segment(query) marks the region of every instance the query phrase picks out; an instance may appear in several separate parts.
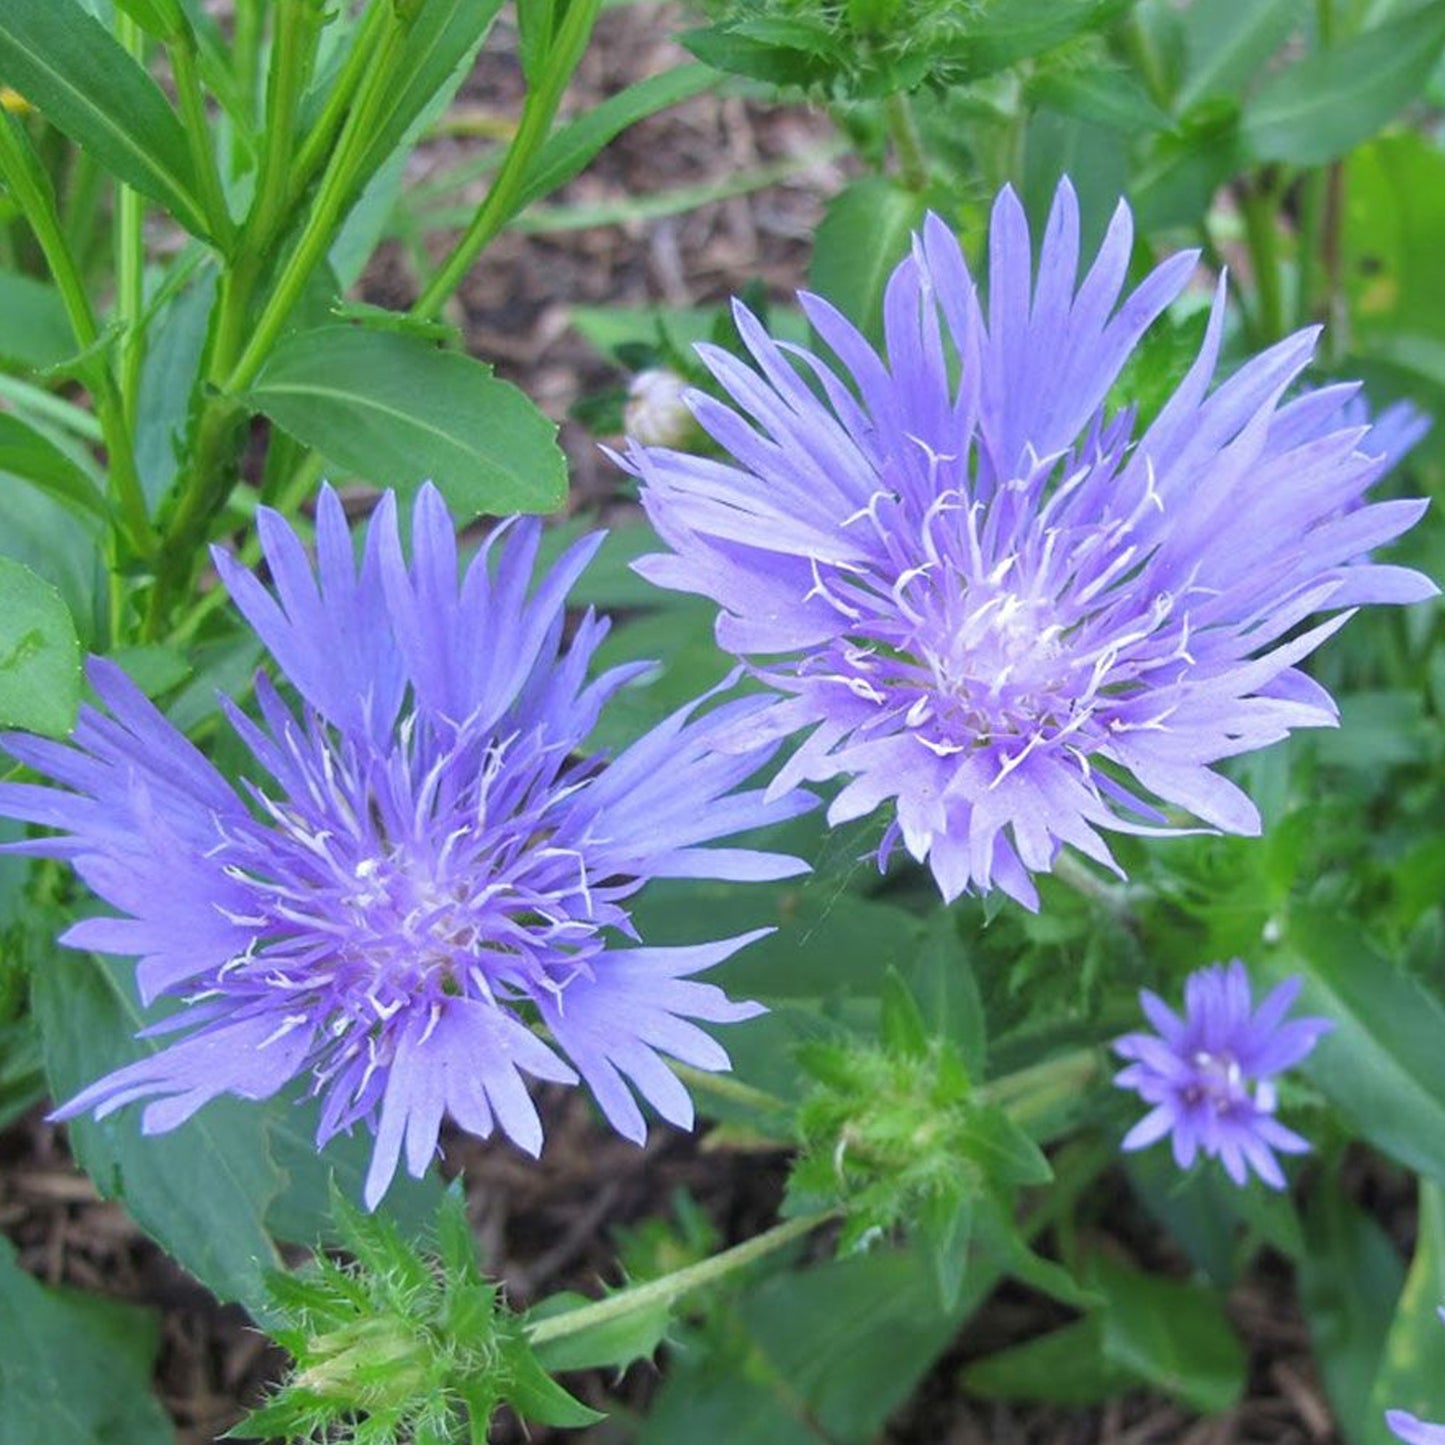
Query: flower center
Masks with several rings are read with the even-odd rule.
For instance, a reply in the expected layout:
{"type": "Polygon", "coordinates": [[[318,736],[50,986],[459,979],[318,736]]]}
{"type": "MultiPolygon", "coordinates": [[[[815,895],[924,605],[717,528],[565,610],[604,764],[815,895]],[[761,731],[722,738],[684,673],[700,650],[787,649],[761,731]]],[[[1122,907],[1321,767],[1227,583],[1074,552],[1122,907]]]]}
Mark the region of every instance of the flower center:
{"type": "Polygon", "coordinates": [[[1200,1049],[1194,1053],[1190,1061],[1194,1070],[1194,1078],[1184,1091],[1186,1101],[1190,1104],[1208,1103],[1217,1114],[1227,1114],[1242,1104],[1251,1103],[1245,1077],[1237,1060],[1230,1054],[1216,1054],[1200,1049]]]}

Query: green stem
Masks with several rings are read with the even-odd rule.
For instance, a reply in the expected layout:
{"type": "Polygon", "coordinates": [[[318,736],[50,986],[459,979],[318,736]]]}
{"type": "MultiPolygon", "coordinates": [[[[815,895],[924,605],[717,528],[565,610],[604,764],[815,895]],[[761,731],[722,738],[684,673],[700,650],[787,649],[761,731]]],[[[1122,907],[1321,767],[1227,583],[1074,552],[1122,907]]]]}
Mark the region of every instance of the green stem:
{"type": "Polygon", "coordinates": [[[194,169],[199,183],[201,203],[211,230],[211,238],[222,255],[229,255],[235,240],[235,229],[224,193],[214,149],[211,143],[211,123],[199,74],[193,38],[188,34],[167,47],[183,124],[194,169]]]}
{"type": "Polygon", "coordinates": [[[1267,346],[1282,338],[1286,331],[1284,311],[1275,190],[1262,178],[1248,179],[1240,186],[1241,203],[1257,298],[1258,344],[1267,346]]]}
{"type": "Polygon", "coordinates": [[[298,150],[292,168],[288,205],[296,205],[327,157],[333,154],[336,140],[352,108],[354,99],[373,63],[378,48],[387,32],[387,22],[391,7],[383,3],[370,5],[359,26],[350,52],[328,95],[322,111],[298,150]]]}
{"type": "MultiPolygon", "coordinates": [[[[349,111],[302,232],[254,325],[250,321],[251,299],[266,262],[266,255],[251,248],[256,220],[274,214],[272,201],[249,219],[245,243],[222,280],[204,383],[210,393],[197,424],[188,479],[166,529],[166,540],[148,610],[145,635],[154,641],[166,633],[177,598],[185,589],[212,517],[224,505],[234,479],[227,458],[234,453],[236,432],[245,414],[237,396],[253,381],[292,314],[303,290],[328,250],[358,181],[356,171],[372,133],[374,116],[386,97],[407,29],[387,3],[371,11],[390,19],[374,52],[365,56],[365,78],[349,111]]],[[[283,219],[290,211],[290,199],[278,211],[283,219]]]]}
{"type": "Polygon", "coordinates": [[[784,1099],[748,1084],[731,1074],[715,1073],[674,1062],[670,1066],[680,1079],[693,1090],[711,1093],[715,1097],[764,1112],[787,1112],[791,1107],[784,1099]]]}
{"type": "Polygon", "coordinates": [[[1345,172],[1343,162],[1336,161],[1327,168],[1326,176],[1321,245],[1321,258],[1324,275],[1325,343],[1325,358],[1332,363],[1347,354],[1350,348],[1350,314],[1342,276],[1342,232],[1345,203],[1345,172]]]}
{"type": "Polygon", "coordinates": [[[319,19],[312,0],[278,0],[267,85],[264,139],[254,199],[245,224],[242,246],[248,252],[264,254],[283,228],[291,212],[292,176],[299,105],[310,72],[319,19]]]}
{"type": "Polygon", "coordinates": [[[1170,89],[1163,65],[1137,9],[1130,14],[1122,29],[1122,41],[1136,71],[1143,80],[1151,98],[1159,107],[1169,110],[1171,100],[1170,89]]]}
{"type": "Polygon", "coordinates": [[[95,249],[100,222],[104,215],[103,190],[108,177],[92,152],[76,148],[72,152],[65,179],[61,210],[68,247],[83,274],[88,270],[88,263],[95,249]]]}
{"type": "Polygon", "coordinates": [[[259,317],[242,354],[223,385],[223,391],[233,394],[244,390],[256,376],[291,315],[315,269],[326,256],[356,189],[358,165],[373,135],[373,119],[384,102],[405,39],[406,25],[394,20],[344,126],[303,231],[259,317]]]}
{"type": "Polygon", "coordinates": [[[1317,168],[1306,177],[1302,189],[1297,247],[1297,263],[1298,271],[1295,315],[1297,328],[1309,325],[1317,318],[1316,296],[1320,286],[1321,264],[1325,242],[1324,233],[1328,180],[1326,171],[1317,168]]]}
{"type": "Polygon", "coordinates": [[[669,1305],[693,1290],[709,1285],[802,1237],[820,1225],[838,1217],[837,1211],[822,1211],[786,1221],[744,1243],[658,1279],[621,1291],[594,1303],[536,1322],[528,1327],[529,1342],[536,1347],[607,1324],[634,1313],[669,1305]]]}
{"type": "Polygon", "coordinates": [[[1137,921],[1127,885],[1107,881],[1094,873],[1073,852],[1062,850],[1054,861],[1052,872],[1056,877],[1092,903],[1102,908],[1118,923],[1133,930],[1137,921]]]}
{"type": "Polygon", "coordinates": [[[92,443],[103,443],[104,434],[94,414],[50,392],[11,376],[0,373],[0,400],[8,402],[19,411],[33,413],[92,443]]]}
{"type": "Polygon", "coordinates": [[[482,251],[519,210],[524,198],[524,183],[535,154],[545,142],[564,91],[585,46],[600,5],[600,0],[572,0],[548,54],[549,67],[536,85],[528,91],[519,125],[491,188],[463,234],[411,311],[413,315],[427,320],[435,317],[482,251]]]}
{"type": "MultiPolygon", "coordinates": [[[[141,376],[145,353],[145,334],[141,322],[144,306],[144,201],[140,193],[124,183],[117,182],[114,226],[116,258],[116,315],[123,328],[117,344],[119,363],[119,385],[126,425],[133,431],[136,422],[141,376]]],[[[118,12],[116,18],[117,41],[136,59],[143,61],[145,38],[140,26],[126,14],[118,12]]]]}
{"type": "Polygon", "coordinates": [[[89,354],[86,372],[108,455],[110,488],[126,539],[140,558],[150,557],[154,542],[121,397],[106,357],[96,354],[100,334],[80,272],[68,247],[49,183],[16,120],[0,111],[0,171],[41,248],[67,314],[79,350],[89,354]]]}
{"type": "Polygon", "coordinates": [[[926,156],[908,95],[900,91],[888,96],[884,103],[884,111],[890,139],[899,170],[899,178],[906,189],[919,194],[926,189],[929,177],[926,156]]]}
{"type": "Polygon", "coordinates": [[[234,25],[232,46],[233,74],[237,91],[245,108],[244,120],[254,124],[256,109],[257,72],[260,50],[262,5],[261,0],[239,0],[234,9],[234,25]]]}
{"type": "Polygon", "coordinates": [[[1086,1047],[1064,1053],[1040,1063],[991,1080],[977,1089],[975,1099],[1003,1108],[1012,1122],[1028,1133],[1058,1110],[1079,1099],[1100,1071],[1100,1056],[1097,1047],[1086,1047]]]}

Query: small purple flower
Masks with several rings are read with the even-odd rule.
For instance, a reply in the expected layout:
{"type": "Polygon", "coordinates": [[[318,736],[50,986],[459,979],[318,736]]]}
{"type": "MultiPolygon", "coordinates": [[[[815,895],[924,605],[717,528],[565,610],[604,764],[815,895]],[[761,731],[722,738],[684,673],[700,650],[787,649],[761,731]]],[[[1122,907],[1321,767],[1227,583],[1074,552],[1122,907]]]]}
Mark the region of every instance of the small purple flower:
{"type": "MultiPolygon", "coordinates": [[[[1388,1429],[1407,1445],[1445,1445],[1445,1425],[1426,1422],[1406,1411],[1394,1409],[1386,1412],[1385,1418],[1388,1429]]],[[[1445,1323],[1445,1307],[1437,1311],[1445,1323]]]]}
{"type": "Polygon", "coordinates": [[[1283,1189],[1286,1181],[1272,1150],[1293,1154],[1308,1151],[1309,1143],[1277,1121],[1274,1077],[1300,1062],[1334,1023],[1322,1018],[1284,1019],[1302,987],[1300,978],[1290,978],[1273,989],[1255,1011],[1249,977],[1241,960],[1196,970],[1185,983],[1185,1017],[1181,1019],[1148,989],[1140,993],[1140,1004],[1157,1034],[1133,1033],[1116,1040],[1114,1051],[1131,1062],[1114,1079],[1118,1086],[1135,1091],[1153,1109],[1126,1134],[1121,1147],[1127,1151],[1144,1148],[1170,1134],[1175,1161],[1182,1170],[1191,1167],[1198,1153],[1220,1158],[1234,1183],[1245,1184],[1250,1167],[1270,1186],[1283,1189]]]}
{"type": "Polygon", "coordinates": [[[827,817],[837,825],[890,806],[879,862],[898,844],[930,867],[944,898],[997,887],[1036,908],[1033,874],[1049,870],[1065,844],[1118,871],[1099,829],[1170,833],[1170,807],[1229,833],[1258,833],[1257,808],[1214,764],[1338,719],[1332,698],[1298,666],[1363,603],[1409,603],[1436,593],[1427,577],[1368,555],[1415,524],[1424,501],[1362,502],[1388,463],[1342,412],[1354,389],[1339,385],[1283,401],[1312,356],[1316,331],[1296,333],[1216,382],[1226,305],[1220,284],[1200,354],[1148,427],[1109,397],[1140,337],[1189,283],[1196,257],[1177,254],[1125,292],[1133,244],[1131,214],[1121,203],[1094,262],[1080,280],[1080,218],[1067,182],[1057,192],[1035,271],[1024,209],[1008,189],[993,208],[986,305],[949,227],[932,215],[886,288],[883,356],[827,301],[805,294],[801,307],[835,361],[773,339],[741,305],[734,312],[753,367],[713,346],[698,350],[734,405],[694,392],[689,403],[723,460],[632,444],[622,462],[641,479],[642,504],[670,553],[640,559],[638,571],[660,585],[707,596],[721,607],[717,638],[785,697],[739,732],[739,745],[807,732],[776,784],[843,779],[827,817]]]}
{"type": "Polygon", "coordinates": [[[1445,1445],[1445,1425],[1426,1422],[1407,1412],[1400,1410],[1389,1410],[1385,1417],[1387,1425],[1394,1434],[1408,1445],[1445,1445]]]}
{"type": "Polygon", "coordinates": [[[402,1151],[418,1177],[434,1155],[444,1114],[480,1137],[498,1129],[535,1155],[543,1131],[522,1076],[569,1083],[582,1076],[616,1130],[640,1142],[647,1128],[633,1090],[679,1126],[692,1124],[691,1100],[664,1058],[712,1071],[729,1067],[726,1052],[692,1021],[736,1022],[760,1011],[691,976],[722,961],[758,934],[682,947],[647,947],[637,938],[626,903],[650,878],[777,879],[805,870],[800,860],[752,849],[701,846],[804,811],[807,796],[735,790],[772,751],[721,754],[711,738],[759,705],[742,698],[699,715],[685,707],[610,761],[586,747],[603,705],[638,669],[584,676],[607,625],[588,612],[564,645],[565,598],[601,539],[579,541],[533,586],[540,527],[529,520],[493,534],[459,582],[455,529],[439,493],[426,486],[414,506],[410,565],[403,555],[392,494],[374,512],[358,562],[337,495],[321,493],[315,570],[286,521],[264,509],[258,523],[274,591],[221,553],[215,559],[226,587],[301,699],[294,710],[264,672],[257,677],[258,722],[224,699],[226,715],[256,764],[239,791],[110,663],[93,659],[89,674],[105,711],[85,707],[70,746],[9,734],[8,751],[61,786],[0,784],[0,813],[60,831],[19,849],[69,860],[84,881],[121,915],[78,922],[62,939],[72,946],[137,957],[142,1001],[179,996],[183,1006],[147,1032],[181,1037],[85,1089],[57,1114],[105,1113],[145,1098],[144,1131],[171,1130],[218,1094],[264,1099],[302,1075],[322,1099],[317,1146],[360,1123],[376,1134],[364,1198],[374,1208],[392,1180],[402,1151]]]}

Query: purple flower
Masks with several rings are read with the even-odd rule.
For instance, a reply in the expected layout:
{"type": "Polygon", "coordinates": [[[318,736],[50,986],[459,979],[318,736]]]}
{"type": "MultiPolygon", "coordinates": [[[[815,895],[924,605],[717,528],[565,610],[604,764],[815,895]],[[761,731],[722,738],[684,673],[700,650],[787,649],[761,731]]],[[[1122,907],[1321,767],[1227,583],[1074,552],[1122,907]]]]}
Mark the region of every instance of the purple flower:
{"type": "MultiPolygon", "coordinates": [[[[1426,1422],[1403,1410],[1393,1409],[1386,1412],[1385,1418],[1388,1429],[1407,1445],[1445,1445],[1445,1425],[1426,1422]]],[[[1437,1311],[1445,1322],[1445,1307],[1437,1311]]]]}
{"type": "Polygon", "coordinates": [[[1116,1040],[1114,1051],[1131,1062],[1114,1079],[1118,1086],[1135,1091],[1153,1109],[1128,1132],[1121,1146],[1126,1151],[1144,1148],[1170,1134],[1175,1161],[1182,1170],[1191,1167],[1198,1153],[1220,1158],[1234,1183],[1244,1185],[1250,1168],[1272,1187],[1283,1188],[1286,1181],[1272,1150],[1295,1154],[1308,1151],[1309,1143],[1277,1121],[1274,1077],[1300,1062],[1334,1023],[1322,1018],[1284,1019],[1302,987],[1299,977],[1280,983],[1254,1011],[1250,982],[1244,964],[1236,959],[1228,965],[1213,965],[1193,972],[1185,983],[1185,1017],[1181,1019],[1150,991],[1141,991],[1140,1004],[1157,1034],[1133,1033],[1116,1040]]]}
{"type": "Polygon", "coordinates": [[[719,461],[631,443],[624,462],[641,480],[643,506],[671,553],[641,559],[638,569],[654,582],[715,600],[720,644],[748,658],[784,699],[739,730],[738,745],[810,730],[775,784],[846,779],[827,816],[836,825],[892,804],[879,864],[898,841],[933,873],[944,897],[997,887],[1034,908],[1033,874],[1049,870],[1065,843],[1118,871],[1099,829],[1168,833],[1167,805],[1228,833],[1257,834],[1258,810],[1213,764],[1338,719],[1331,697],[1297,666],[1362,603],[1418,601],[1437,589],[1416,571],[1372,563],[1368,553],[1413,525],[1425,502],[1359,503],[1387,464],[1341,416],[1349,386],[1281,400],[1311,359],[1316,332],[1295,334],[1214,384],[1226,310],[1220,285],[1200,355],[1148,427],[1109,394],[1142,334],[1189,282],[1196,258],[1177,254],[1123,293],[1133,244],[1130,211],[1120,204],[1092,267],[1079,280],[1079,214],[1067,183],[1056,195],[1035,274],[1024,210],[1006,189],[993,210],[986,306],[947,225],[932,215],[886,288],[883,358],[838,311],[817,296],[801,297],[809,322],[840,365],[771,338],[742,306],[734,312],[753,367],[712,346],[698,350],[735,405],[691,393],[696,419],[728,457],[719,461]]]}
{"type": "Polygon", "coordinates": [[[415,502],[410,566],[402,555],[394,496],[381,500],[357,561],[339,500],[328,488],[319,499],[316,571],[284,519],[264,510],[258,523],[275,593],[223,554],[215,558],[225,585],[301,699],[294,711],[265,673],[256,678],[260,722],[222,701],[256,768],[238,792],[110,662],[92,660],[89,676],[106,710],[84,709],[71,746],[11,734],[9,752],[63,786],[0,785],[0,812],[61,831],[20,848],[69,860],[89,887],[122,915],[79,922],[64,943],[134,957],[143,1002],[176,995],[183,1005],[147,1032],[181,1037],[82,1091],[57,1117],[145,1100],[144,1131],[168,1131],[219,1094],[264,1099],[302,1075],[322,1099],[317,1145],[361,1122],[377,1136],[364,1196],[372,1208],[388,1188],[403,1148],[410,1173],[420,1176],[434,1154],[443,1115],[481,1137],[497,1128],[534,1155],[543,1131],[522,1076],[588,1085],[614,1128],[640,1142],[646,1127],[633,1089],[672,1123],[691,1125],[691,1100],[664,1058],[712,1071],[728,1068],[726,1052],[692,1021],[735,1022],[761,1011],[691,977],[733,954],[757,933],[685,947],[645,947],[632,928],[627,902],[649,878],[776,879],[805,870],[800,860],[756,850],[701,845],[800,813],[811,799],[734,790],[770,752],[718,753],[711,736],[749,714],[757,700],[733,700],[699,717],[685,707],[609,762],[585,747],[603,705],[639,669],[619,667],[588,683],[584,674],[607,625],[589,612],[563,645],[565,597],[601,540],[580,541],[530,591],[541,528],[528,521],[493,535],[459,581],[455,533],[441,496],[428,486],[415,502]]]}
{"type": "Polygon", "coordinates": [[[1389,1410],[1385,1417],[1387,1425],[1394,1434],[1408,1445],[1445,1445],[1445,1425],[1426,1422],[1407,1412],[1400,1410],[1389,1410]]]}
{"type": "Polygon", "coordinates": [[[1367,399],[1357,392],[1346,404],[1341,413],[1342,419],[1350,425],[1371,427],[1361,444],[1361,450],[1371,455],[1380,454],[1385,457],[1388,469],[1393,469],[1416,447],[1433,428],[1433,418],[1409,400],[1395,401],[1374,417],[1367,399]]]}

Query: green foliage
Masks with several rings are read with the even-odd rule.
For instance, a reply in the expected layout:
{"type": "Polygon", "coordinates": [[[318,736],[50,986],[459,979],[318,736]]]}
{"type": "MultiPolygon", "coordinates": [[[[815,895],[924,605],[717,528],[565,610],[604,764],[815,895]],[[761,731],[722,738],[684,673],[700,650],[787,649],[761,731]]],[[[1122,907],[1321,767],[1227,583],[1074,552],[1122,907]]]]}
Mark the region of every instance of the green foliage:
{"type": "Polygon", "coordinates": [[[407,494],[431,479],[458,512],[553,510],[563,502],[566,486],[565,464],[555,444],[556,430],[517,389],[492,377],[490,368],[460,353],[442,351],[417,337],[351,325],[334,325],[293,334],[279,345],[248,394],[250,404],[348,470],[407,494]]]}
{"type": "Polygon", "coordinates": [[[1445,1026],[1445,1007],[1436,994],[1402,973],[1343,917],[1301,911],[1292,916],[1282,957],[1270,960],[1271,970],[1280,976],[1300,971],[1307,981],[1304,998],[1310,1011],[1333,1020],[1336,1026],[1303,1067],[1312,1082],[1338,1106],[1352,1127],[1376,1146],[1433,1179],[1445,1181],[1445,1059],[1438,1044],[1445,1026]]]}
{"type": "Polygon", "coordinates": [[[201,202],[192,158],[181,121],[158,86],[97,21],[87,14],[76,0],[8,0],[0,19],[0,74],[112,173],[159,203],[194,234],[207,235],[210,227],[201,202]]]}
{"type": "Polygon", "coordinates": [[[761,1279],[716,1314],[688,1340],[689,1348],[673,1357],[662,1387],[639,1434],[639,1445],[669,1445],[678,1441],[725,1440],[734,1445],[810,1445],[821,1431],[841,1445],[865,1445],[878,1438],[889,1415],[909,1396],[930,1365],[999,1279],[991,1260],[979,1258],[954,1306],[942,1308],[932,1265],[915,1250],[883,1248],[872,1252],[761,1279]]]}
{"type": "Polygon", "coordinates": [[[1031,57],[1041,55],[1098,26],[1127,6],[1128,0],[912,0],[741,0],[718,8],[721,19],[684,37],[692,52],[715,67],[759,80],[853,98],[885,96],[928,84],[942,88],[974,81],[1031,57]]]}
{"type": "Polygon", "coordinates": [[[1040,1150],[1000,1107],[977,1099],[960,1052],[950,1041],[931,1034],[916,1000],[895,972],[884,983],[879,1044],[818,1040],[800,1045],[797,1057],[816,1084],[796,1111],[801,1151],[789,1180],[788,1209],[795,1213],[839,1203],[847,1213],[839,1247],[845,1253],[865,1247],[903,1224],[916,1229],[933,1260],[944,1308],[951,1308],[959,1298],[976,1202],[982,1197],[1010,1198],[1016,1186],[1046,1183],[1053,1175],[1040,1150]]]}
{"type": "MultiPolygon", "coordinates": [[[[52,736],[65,736],[74,722],[80,694],[80,665],[79,646],[71,616],[58,592],[18,562],[0,558],[0,726],[17,727],[52,736]]],[[[5,432],[0,429],[0,448],[5,432]]]]}
{"type": "Polygon", "coordinates": [[[869,176],[852,183],[832,198],[815,236],[809,279],[810,288],[832,301],[875,341],[881,338],[883,293],[890,273],[908,251],[911,235],[922,222],[925,210],[924,197],[881,177],[869,176]]]}
{"type": "Polygon", "coordinates": [[[11,1243],[0,1236],[0,1401],[0,1445],[29,1445],[64,1440],[67,1445],[152,1445],[172,1431],[169,1418],[148,1387],[159,1342],[159,1321],[147,1311],[95,1295],[46,1288],[18,1267],[11,1243]]]}
{"type": "Polygon", "coordinates": [[[1307,1215],[1306,1250],[1300,1261],[1299,1292],[1329,1401],[1351,1444],[1356,1445],[1368,1438],[1370,1397],[1404,1280],[1404,1269],[1397,1250],[1381,1226],[1332,1187],[1317,1194],[1307,1215]]]}
{"type": "Polygon", "coordinates": [[[1424,1416],[1433,1416],[1440,1403],[1439,1381],[1445,1377],[1445,1326],[1438,1311],[1445,1296],[1445,1192],[1438,1183],[1420,1181],[1418,1229],[1415,1251],[1384,1343],[1379,1368],[1372,1385],[1361,1438],[1371,1445],[1387,1445],[1394,1438],[1383,1424],[1386,1409],[1402,1408],[1424,1416]]]}
{"type": "Polygon", "coordinates": [[[1094,1310],[1076,1322],[990,1356],[967,1367],[962,1377],[965,1388],[986,1398],[1041,1400],[1064,1404],[1091,1404],[1142,1385],[1175,1397],[1190,1408],[1206,1413],[1221,1413],[1236,1404],[1244,1387],[1244,1355],[1217,1294],[1196,1285],[1158,1277],[1111,1262],[1102,1256],[1091,1261],[1091,1283],[1098,1295],[1094,1310]]]}
{"type": "MultiPolygon", "coordinates": [[[[222,1099],[206,1107],[178,1130],[149,1139],[140,1133],[133,1114],[73,1121],[69,1127],[70,1147],[103,1196],[121,1198],[132,1217],[180,1263],[222,1299],[243,1301],[258,1317],[265,1318],[264,1271],[280,1261],[264,1223],[283,1181],[268,1152],[263,1120],[251,1104],[222,1099]]],[[[131,993],[128,966],[77,952],[59,951],[36,968],[32,982],[34,1005],[42,1036],[46,1071],[53,1097],[65,1101],[102,1074],[154,1049],[152,1044],[131,1042],[144,1021],[131,993]]]]}
{"type": "Polygon", "coordinates": [[[1445,5],[1435,0],[1391,23],[1382,25],[1338,46],[1312,54],[1269,80],[1254,98],[1245,115],[1242,138],[1250,154],[1257,159],[1314,166],[1335,159],[1368,138],[1419,95],[1445,48],[1445,5]]]}
{"type": "Polygon", "coordinates": [[[445,1196],[436,1218],[434,1248],[423,1253],[384,1216],[363,1214],[333,1191],[332,1210],[337,1237],[352,1258],[342,1263],[323,1254],[299,1274],[269,1274],[266,1287],[282,1322],[272,1333],[294,1356],[294,1370],[272,1397],[231,1431],[232,1435],[354,1442],[358,1445],[440,1445],[464,1439],[483,1442],[492,1414],[505,1402],[525,1419],[548,1425],[581,1426],[601,1418],[558,1386],[532,1354],[517,1319],[505,1309],[498,1286],[485,1282],[478,1269],[462,1196],[455,1188],[445,1196]]]}

